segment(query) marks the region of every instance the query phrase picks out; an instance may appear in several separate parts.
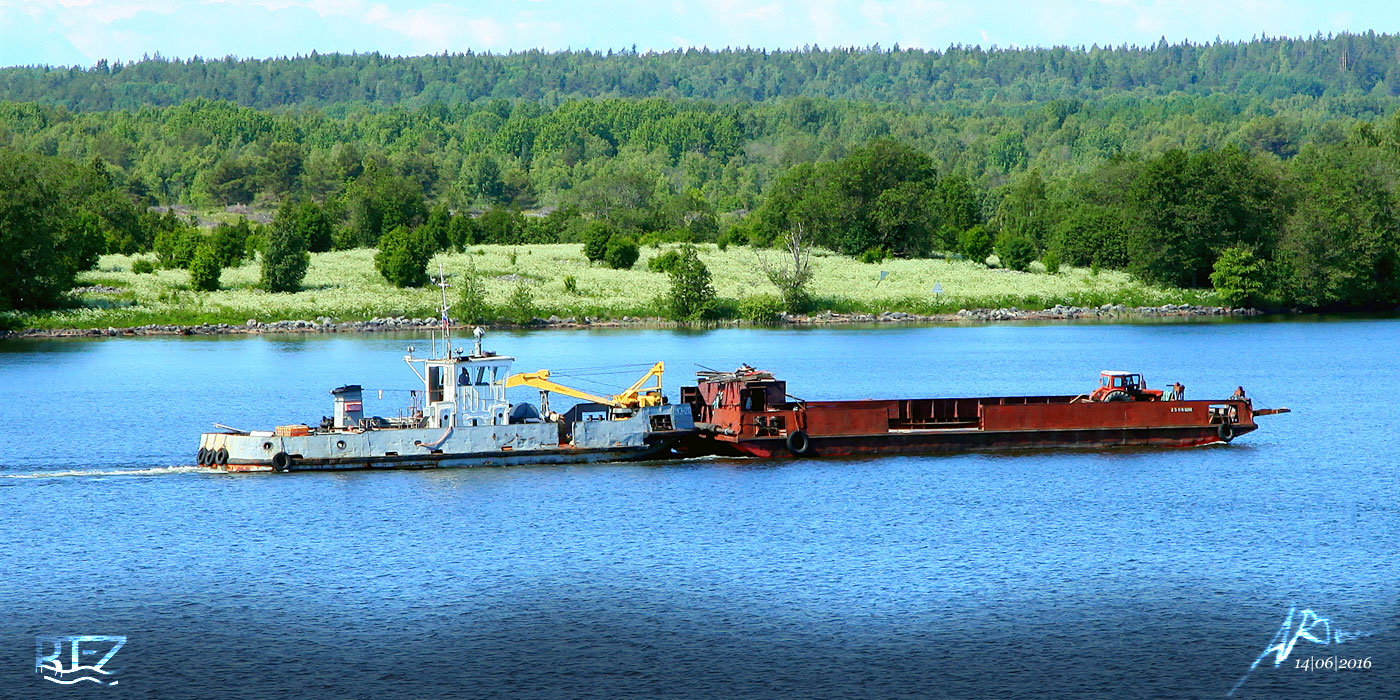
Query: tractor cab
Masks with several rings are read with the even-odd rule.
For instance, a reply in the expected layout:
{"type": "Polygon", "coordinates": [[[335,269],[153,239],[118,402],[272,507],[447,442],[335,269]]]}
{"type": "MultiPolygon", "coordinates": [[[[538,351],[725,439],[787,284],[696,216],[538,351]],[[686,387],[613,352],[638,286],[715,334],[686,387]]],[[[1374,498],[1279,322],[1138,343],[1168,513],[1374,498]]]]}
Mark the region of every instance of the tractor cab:
{"type": "Polygon", "coordinates": [[[1141,374],[1122,371],[1105,370],[1100,373],[1100,384],[1089,397],[1091,401],[1100,402],[1127,401],[1146,401],[1161,400],[1163,391],[1159,390],[1148,390],[1141,374]]]}

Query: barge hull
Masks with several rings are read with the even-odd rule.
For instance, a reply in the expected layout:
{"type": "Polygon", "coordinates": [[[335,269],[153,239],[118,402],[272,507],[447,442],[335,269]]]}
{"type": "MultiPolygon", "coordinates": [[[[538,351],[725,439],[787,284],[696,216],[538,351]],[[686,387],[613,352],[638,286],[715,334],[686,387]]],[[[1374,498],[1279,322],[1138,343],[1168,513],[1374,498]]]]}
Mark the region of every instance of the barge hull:
{"type": "Polygon", "coordinates": [[[784,381],[746,366],[732,373],[703,372],[696,386],[682,388],[682,402],[691,405],[700,440],[686,446],[688,452],[771,458],[940,453],[1046,448],[1189,447],[1227,442],[1258,429],[1253,416],[1284,412],[1288,409],[1256,409],[1242,394],[1219,400],[1184,400],[1177,391],[1165,397],[1162,392],[1146,389],[1137,374],[1111,371],[1101,373],[1101,387],[1092,394],[806,401],[789,396],[784,381]]]}
{"type": "MultiPolygon", "coordinates": [[[[750,438],[736,441],[717,436],[711,443],[712,448],[729,456],[748,456],[764,458],[821,457],[904,454],[927,454],[1059,448],[1097,449],[1119,447],[1191,447],[1230,442],[1220,436],[1215,426],[1182,428],[1146,427],[1020,431],[952,430],[884,433],[867,435],[809,436],[810,448],[804,455],[793,455],[784,437],[750,438]]],[[[1235,425],[1235,437],[1254,430],[1255,425],[1235,425]]]]}

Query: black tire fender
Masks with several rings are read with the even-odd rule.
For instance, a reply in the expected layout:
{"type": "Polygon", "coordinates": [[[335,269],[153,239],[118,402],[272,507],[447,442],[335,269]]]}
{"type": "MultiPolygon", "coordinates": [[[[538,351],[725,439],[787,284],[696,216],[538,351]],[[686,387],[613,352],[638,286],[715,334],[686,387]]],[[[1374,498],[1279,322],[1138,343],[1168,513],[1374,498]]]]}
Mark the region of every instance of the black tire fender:
{"type": "Polygon", "coordinates": [[[1217,429],[1217,434],[1220,439],[1227,443],[1231,441],[1235,435],[1233,424],[1226,422],[1222,422],[1217,429]]]}
{"type": "Polygon", "coordinates": [[[204,447],[200,447],[197,454],[197,464],[201,466],[208,466],[209,460],[209,450],[204,447]]]}
{"type": "Polygon", "coordinates": [[[811,452],[811,442],[809,437],[803,430],[797,430],[788,434],[786,438],[786,445],[789,451],[796,455],[805,455],[811,452]]]}
{"type": "Polygon", "coordinates": [[[223,466],[227,465],[229,458],[228,450],[224,447],[220,447],[214,454],[213,461],[217,466],[223,466]]]}
{"type": "Polygon", "coordinates": [[[292,465],[292,458],[286,452],[277,452],[272,458],[272,464],[274,471],[285,472],[289,470],[292,465]]]}

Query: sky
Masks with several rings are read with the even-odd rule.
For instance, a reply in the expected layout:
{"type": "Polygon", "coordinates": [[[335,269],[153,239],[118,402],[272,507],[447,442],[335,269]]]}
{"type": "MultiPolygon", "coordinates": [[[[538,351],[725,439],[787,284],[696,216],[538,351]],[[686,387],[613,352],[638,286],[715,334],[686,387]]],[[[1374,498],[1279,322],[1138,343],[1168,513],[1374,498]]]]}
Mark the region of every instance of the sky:
{"type": "Polygon", "coordinates": [[[1016,0],[746,0],[502,0],[446,2],[435,0],[0,0],[0,65],[92,65],[98,60],[139,60],[143,55],[264,58],[322,52],[378,51],[396,56],[468,51],[501,53],[532,49],[611,49],[666,50],[678,48],[747,46],[774,49],[874,45],[941,49],[951,45],[1012,46],[1149,44],[1163,37],[1170,41],[1246,40],[1256,36],[1307,36],[1339,32],[1400,31],[1400,0],[1044,0],[1040,2],[1016,0]]]}

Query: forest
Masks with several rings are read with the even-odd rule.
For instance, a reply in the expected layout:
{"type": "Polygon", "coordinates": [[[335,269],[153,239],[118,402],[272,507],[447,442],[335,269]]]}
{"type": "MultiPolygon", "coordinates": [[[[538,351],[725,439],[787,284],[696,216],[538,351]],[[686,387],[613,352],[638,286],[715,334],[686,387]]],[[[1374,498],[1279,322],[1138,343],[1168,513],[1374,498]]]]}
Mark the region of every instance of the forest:
{"type": "Polygon", "coordinates": [[[766,52],[753,50],[426,56],[331,55],[272,60],[152,60],[84,69],[12,68],[0,70],[0,176],[9,198],[0,208],[0,274],[8,278],[0,306],[34,308],[62,303],[61,291],[98,253],[153,253],[165,267],[189,267],[203,242],[206,266],[262,256],[274,240],[309,251],[383,247],[432,251],[481,244],[576,243],[606,235],[638,244],[673,242],[776,245],[798,231],[820,246],[861,259],[954,257],[1052,273],[1063,265],[1128,271],[1147,283],[1213,290],[1224,304],[1307,309],[1391,309],[1400,303],[1400,194],[1399,37],[1370,34],[1141,47],[1004,50],[956,47],[940,52],[872,48],[766,52]],[[171,206],[276,213],[271,225],[195,230],[184,217],[158,211],[171,206]],[[34,285],[34,258],[57,245],[76,251],[34,285]]]}
{"type": "Polygon", "coordinates": [[[520,100],[553,106],[578,98],[655,98],[744,103],[803,97],[913,105],[947,102],[1044,102],[1055,99],[1101,99],[1110,95],[1257,95],[1270,99],[1348,94],[1400,95],[1400,36],[1370,32],[1298,38],[1260,37],[1250,42],[1169,43],[1164,39],[1150,46],[1017,48],[954,46],[941,50],[870,47],[803,48],[785,51],[738,48],[714,50],[699,48],[663,52],[611,51],[528,51],[503,55],[470,53],[395,58],[377,53],[317,55],[264,59],[213,58],[165,59],[158,55],[132,63],[100,61],[92,67],[17,67],[0,69],[0,94],[11,100],[52,104],[85,111],[176,105],[200,97],[263,109],[289,106],[398,105],[413,108],[438,103],[472,103],[490,99],[520,100]]]}

